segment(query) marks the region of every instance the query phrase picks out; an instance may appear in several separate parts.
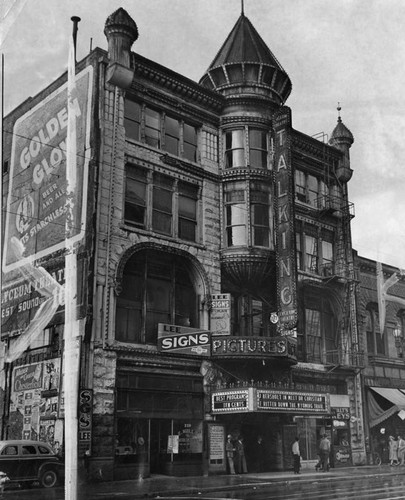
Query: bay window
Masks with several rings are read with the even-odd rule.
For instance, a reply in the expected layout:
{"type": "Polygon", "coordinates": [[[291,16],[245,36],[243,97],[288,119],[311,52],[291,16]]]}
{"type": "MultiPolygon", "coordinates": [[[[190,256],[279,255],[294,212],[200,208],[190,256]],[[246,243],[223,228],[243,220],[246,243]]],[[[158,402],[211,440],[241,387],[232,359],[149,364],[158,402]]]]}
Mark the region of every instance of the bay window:
{"type": "Polygon", "coordinates": [[[267,169],[268,149],[268,135],[265,129],[257,129],[249,127],[242,127],[237,129],[231,130],[225,132],[225,168],[250,168],[267,169]]]}

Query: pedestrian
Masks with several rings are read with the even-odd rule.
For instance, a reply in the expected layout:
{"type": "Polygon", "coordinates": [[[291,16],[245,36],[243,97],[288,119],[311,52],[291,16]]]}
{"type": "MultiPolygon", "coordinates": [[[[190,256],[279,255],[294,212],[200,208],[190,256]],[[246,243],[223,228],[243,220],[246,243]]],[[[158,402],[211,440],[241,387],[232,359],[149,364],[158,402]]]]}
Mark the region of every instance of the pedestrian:
{"type": "Polygon", "coordinates": [[[300,474],[300,468],[301,466],[300,461],[301,455],[300,457],[299,441],[299,437],[296,437],[294,442],[292,446],[293,461],[294,473],[296,474],[300,474]]]}
{"type": "Polygon", "coordinates": [[[243,441],[243,437],[240,435],[235,445],[236,471],[238,474],[247,473],[247,467],[245,453],[244,445],[243,441]]]}
{"type": "Polygon", "coordinates": [[[2,499],[4,498],[3,494],[5,485],[10,480],[6,473],[0,471],[0,499],[2,499]]]}
{"type": "Polygon", "coordinates": [[[327,434],[324,434],[320,442],[319,449],[319,454],[323,472],[327,472],[329,469],[329,465],[330,445],[331,447],[330,442],[326,435],[327,434]]]}
{"type": "Polygon", "coordinates": [[[389,454],[390,466],[397,465],[398,465],[398,443],[392,435],[390,435],[389,438],[388,442],[389,450],[389,454]]]}
{"type": "Polygon", "coordinates": [[[400,465],[405,465],[405,441],[400,434],[399,436],[398,434],[398,460],[400,461],[400,465]]]}
{"type": "Polygon", "coordinates": [[[230,474],[235,475],[234,457],[235,449],[234,445],[232,442],[232,437],[230,434],[227,436],[227,440],[225,448],[226,448],[226,453],[227,461],[229,472],[230,474]]]}
{"type": "Polygon", "coordinates": [[[258,472],[263,472],[264,470],[265,454],[265,450],[262,436],[258,435],[256,440],[252,449],[252,465],[253,471],[258,472]]]}

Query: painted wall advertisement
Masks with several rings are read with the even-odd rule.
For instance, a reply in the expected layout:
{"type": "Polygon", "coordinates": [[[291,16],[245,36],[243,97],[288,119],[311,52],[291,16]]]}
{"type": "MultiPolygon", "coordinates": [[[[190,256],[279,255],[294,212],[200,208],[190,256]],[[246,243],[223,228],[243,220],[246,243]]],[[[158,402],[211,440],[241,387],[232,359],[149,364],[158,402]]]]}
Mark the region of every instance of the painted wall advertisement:
{"type": "Polygon", "coordinates": [[[291,110],[287,107],[282,107],[274,117],[273,122],[275,141],[275,168],[277,207],[277,239],[277,282],[279,329],[281,334],[296,336],[296,326],[298,317],[297,308],[297,298],[295,278],[295,270],[296,266],[294,221],[293,178],[291,160],[291,110]]]}
{"type": "Polygon", "coordinates": [[[230,335],[231,331],[231,294],[212,294],[211,313],[211,330],[213,335],[230,335]]]}
{"type": "MultiPolygon", "coordinates": [[[[45,275],[40,279],[28,279],[26,273],[21,273],[21,266],[49,256],[65,248],[66,176],[67,96],[67,83],[59,88],[17,120],[14,125],[10,169],[10,180],[6,212],[4,246],[2,268],[4,275],[1,300],[1,335],[14,336],[21,334],[29,325],[33,317],[45,299],[41,291],[50,285],[45,275]],[[22,244],[24,249],[22,257],[16,250],[15,242],[22,244]]],[[[75,227],[74,240],[78,241],[83,237],[85,228],[88,173],[88,165],[90,157],[90,134],[93,67],[88,67],[76,76],[76,96],[74,100],[76,117],[77,153],[77,195],[75,201],[75,227]]],[[[47,268],[49,279],[54,279],[60,286],[64,284],[64,262],[59,267],[47,268]]],[[[57,297],[59,304],[63,304],[63,297],[57,297]]]]}
{"type": "Polygon", "coordinates": [[[64,404],[60,389],[61,383],[60,358],[54,358],[48,360],[28,365],[17,366],[13,369],[10,399],[9,430],[8,439],[32,439],[48,442],[57,453],[63,443],[63,424],[64,404]]]}

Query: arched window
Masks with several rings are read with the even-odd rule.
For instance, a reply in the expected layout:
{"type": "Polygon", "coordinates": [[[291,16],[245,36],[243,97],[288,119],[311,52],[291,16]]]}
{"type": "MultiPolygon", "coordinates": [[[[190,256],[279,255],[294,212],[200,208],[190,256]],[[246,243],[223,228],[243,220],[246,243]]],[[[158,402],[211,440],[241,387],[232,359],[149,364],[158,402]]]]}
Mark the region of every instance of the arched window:
{"type": "Polygon", "coordinates": [[[190,271],[183,257],[155,250],[137,252],[127,263],[123,272],[122,291],[117,299],[116,326],[116,339],[121,341],[138,343],[157,344],[158,323],[196,327],[198,323],[198,317],[197,296],[190,271]]]}
{"type": "Polygon", "coordinates": [[[386,355],[385,338],[384,332],[380,333],[378,308],[376,304],[368,304],[366,311],[366,328],[367,350],[368,355],[372,356],[373,355],[386,355]]]}

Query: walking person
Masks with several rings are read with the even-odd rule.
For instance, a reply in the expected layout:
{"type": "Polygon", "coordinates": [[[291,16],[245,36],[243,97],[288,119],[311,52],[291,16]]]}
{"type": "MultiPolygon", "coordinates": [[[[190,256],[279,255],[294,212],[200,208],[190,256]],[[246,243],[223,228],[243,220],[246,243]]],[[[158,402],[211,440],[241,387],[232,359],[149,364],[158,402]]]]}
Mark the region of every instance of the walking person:
{"type": "Polygon", "coordinates": [[[399,436],[398,434],[398,459],[400,463],[401,466],[405,465],[405,441],[400,434],[399,436]]]}
{"type": "Polygon", "coordinates": [[[300,461],[301,455],[300,457],[299,441],[299,437],[296,437],[292,447],[293,460],[294,474],[300,474],[300,468],[301,466],[300,461]]]}
{"type": "Polygon", "coordinates": [[[389,450],[389,454],[390,466],[397,465],[398,465],[398,441],[396,441],[394,437],[390,435],[389,438],[388,442],[389,450]]]}
{"type": "Polygon", "coordinates": [[[236,471],[238,474],[247,473],[247,468],[243,438],[244,437],[240,436],[239,437],[235,445],[236,471]]]}
{"type": "Polygon", "coordinates": [[[329,459],[330,451],[331,447],[329,439],[327,438],[326,434],[324,434],[320,442],[319,449],[319,454],[323,472],[327,472],[329,469],[329,459]]]}
{"type": "Polygon", "coordinates": [[[230,474],[235,475],[234,457],[235,449],[234,445],[232,442],[232,436],[228,434],[227,439],[226,445],[225,447],[228,466],[229,472],[230,474]]]}

